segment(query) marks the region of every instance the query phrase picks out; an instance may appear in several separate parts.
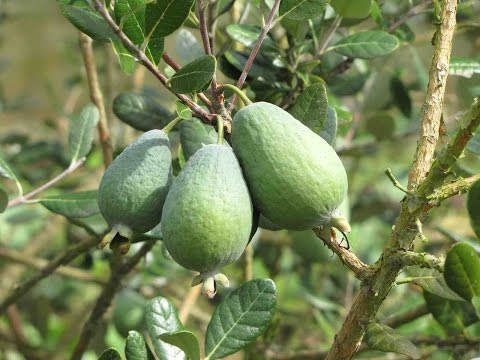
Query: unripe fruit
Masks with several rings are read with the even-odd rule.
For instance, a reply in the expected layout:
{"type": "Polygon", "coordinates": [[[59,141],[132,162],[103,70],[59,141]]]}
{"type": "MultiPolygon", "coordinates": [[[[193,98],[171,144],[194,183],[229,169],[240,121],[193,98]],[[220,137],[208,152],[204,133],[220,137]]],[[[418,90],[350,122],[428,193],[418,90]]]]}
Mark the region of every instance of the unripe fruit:
{"type": "Polygon", "coordinates": [[[293,230],[306,230],[316,226],[335,227],[344,232],[351,231],[348,221],[340,215],[338,208],[346,195],[348,185],[346,173],[341,161],[331,146],[320,137],[281,108],[264,102],[249,105],[238,112],[233,118],[232,137],[232,146],[242,166],[255,205],[264,216],[280,227],[293,230]]]}
{"type": "Polygon", "coordinates": [[[253,209],[247,187],[242,174],[240,166],[232,150],[222,145],[212,144],[203,147],[192,156],[173,183],[166,199],[161,221],[161,227],[165,245],[172,258],[185,268],[201,273],[194,281],[194,285],[203,282],[203,293],[212,298],[215,293],[215,281],[228,285],[227,277],[217,272],[220,268],[237,260],[247,245],[252,226],[253,209]]]}
{"type": "Polygon", "coordinates": [[[149,231],[160,222],[163,205],[172,180],[172,172],[170,146],[168,138],[162,130],[152,130],[143,134],[133,143],[126,148],[110,165],[104,173],[99,189],[98,202],[101,213],[112,229],[111,233],[106,236],[103,242],[105,246],[117,233],[124,237],[130,239],[135,232],[142,233],[149,231]]]}

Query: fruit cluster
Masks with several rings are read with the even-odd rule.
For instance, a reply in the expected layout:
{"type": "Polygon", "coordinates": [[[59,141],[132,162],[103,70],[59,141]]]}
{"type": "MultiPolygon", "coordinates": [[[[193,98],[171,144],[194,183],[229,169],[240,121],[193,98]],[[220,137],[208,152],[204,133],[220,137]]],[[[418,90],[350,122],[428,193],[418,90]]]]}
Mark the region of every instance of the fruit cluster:
{"type": "Polygon", "coordinates": [[[207,144],[189,154],[187,163],[176,178],[172,178],[172,162],[168,137],[164,130],[152,130],[145,133],[119,155],[106,171],[100,185],[98,202],[102,214],[113,230],[103,240],[109,243],[116,235],[131,239],[133,234],[148,232],[160,222],[164,245],[173,259],[185,268],[200,272],[192,284],[203,284],[203,293],[210,297],[214,296],[217,282],[228,287],[228,279],[219,272],[220,268],[237,260],[249,242],[258,222],[254,217],[254,206],[260,215],[261,223],[268,227],[277,229],[306,230],[321,225],[328,231],[334,227],[345,233],[351,228],[338,209],[347,193],[347,177],[341,161],[331,146],[311,130],[282,109],[269,103],[259,102],[247,106],[236,113],[233,119],[231,139],[232,147],[227,144],[207,144]]]}

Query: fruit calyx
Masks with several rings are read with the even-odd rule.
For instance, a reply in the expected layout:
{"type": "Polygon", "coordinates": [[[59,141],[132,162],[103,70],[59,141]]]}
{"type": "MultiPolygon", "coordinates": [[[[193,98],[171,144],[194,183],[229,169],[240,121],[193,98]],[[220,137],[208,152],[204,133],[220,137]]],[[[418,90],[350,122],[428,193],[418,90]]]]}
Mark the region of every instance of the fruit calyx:
{"type": "Polygon", "coordinates": [[[113,226],[111,231],[104,236],[100,244],[100,246],[103,250],[106,246],[110,244],[110,248],[114,251],[118,250],[121,254],[125,254],[129,251],[130,245],[130,240],[133,236],[133,231],[127,226],[119,224],[113,226]],[[117,244],[117,243],[121,245],[113,247],[112,245],[117,244]]]}
{"type": "Polygon", "coordinates": [[[213,272],[201,273],[193,278],[191,286],[196,286],[202,284],[201,293],[210,299],[211,299],[215,296],[217,288],[217,283],[225,287],[229,287],[229,281],[227,277],[222,273],[217,272],[219,271],[211,271],[213,272]]]}
{"type": "Polygon", "coordinates": [[[343,233],[347,233],[351,232],[351,227],[347,219],[343,217],[339,212],[332,217],[330,224],[330,226],[335,228],[339,230],[339,231],[343,233]]]}

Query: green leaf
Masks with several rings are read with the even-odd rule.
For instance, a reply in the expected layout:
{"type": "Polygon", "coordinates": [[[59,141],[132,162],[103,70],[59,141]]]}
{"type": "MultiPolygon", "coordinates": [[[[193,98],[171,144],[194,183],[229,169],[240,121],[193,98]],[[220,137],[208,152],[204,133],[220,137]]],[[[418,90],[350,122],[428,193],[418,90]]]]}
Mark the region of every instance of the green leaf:
{"type": "Polygon", "coordinates": [[[184,61],[181,63],[188,63],[204,55],[204,49],[200,44],[197,39],[191,32],[183,28],[178,31],[175,44],[176,50],[180,57],[184,61]]]}
{"type": "Polygon", "coordinates": [[[152,41],[154,41],[169,35],[182,26],[188,17],[195,0],[156,0],[156,1],[148,3],[146,9],[146,29],[147,37],[152,41]]]}
{"type": "Polygon", "coordinates": [[[480,296],[474,296],[471,301],[472,304],[474,308],[477,315],[478,316],[480,317],[480,296]]]}
{"type": "Polygon", "coordinates": [[[386,24],[383,16],[382,11],[378,2],[378,0],[373,0],[371,4],[371,16],[373,20],[378,24],[381,29],[385,29],[386,28],[386,24]]]}
{"type": "MultiPolygon", "coordinates": [[[[238,24],[229,24],[226,28],[226,32],[232,39],[249,48],[253,48],[259,37],[261,33],[261,28],[252,25],[238,24]]],[[[277,52],[278,48],[272,40],[267,36],[263,41],[261,49],[272,52],[277,52]]]]}
{"type": "Polygon", "coordinates": [[[40,200],[41,204],[51,211],[69,218],[82,218],[91,216],[100,212],[97,201],[98,190],[94,190],[92,191],[86,191],[71,193],[66,193],[47,197],[40,200]]]}
{"type": "Polygon", "coordinates": [[[79,115],[72,117],[70,126],[69,137],[69,155],[72,164],[89,153],[91,149],[95,130],[99,120],[99,112],[96,106],[92,104],[89,104],[84,107],[79,115]]]}
{"type": "Polygon", "coordinates": [[[449,70],[449,75],[453,75],[465,77],[470,78],[475,74],[480,74],[480,60],[468,58],[451,57],[450,61],[449,70]]]}
{"type": "Polygon", "coordinates": [[[455,301],[447,300],[426,291],[424,291],[424,296],[428,309],[438,323],[440,323],[445,330],[450,334],[458,334],[463,333],[464,328],[478,321],[479,319],[475,312],[475,310],[470,303],[463,301],[455,301]]]}
{"type": "Polygon", "coordinates": [[[395,120],[388,112],[378,112],[366,119],[366,130],[376,138],[374,139],[380,140],[391,139],[394,134],[396,125],[395,120]]]}
{"type": "Polygon", "coordinates": [[[146,317],[146,321],[148,332],[154,346],[155,352],[160,359],[164,359],[181,360],[186,359],[185,353],[179,348],[163,341],[159,338],[161,334],[175,332],[183,329],[183,326],[179,320],[177,310],[170,304],[168,300],[162,297],[158,297],[151,300],[147,306],[146,317]]]}
{"type": "Polygon", "coordinates": [[[393,98],[393,100],[398,109],[402,112],[405,117],[410,118],[412,114],[412,102],[408,90],[398,76],[393,76],[390,81],[390,88],[393,98]]]}
{"type": "MultiPolygon", "coordinates": [[[[467,208],[470,219],[470,223],[477,237],[480,238],[480,180],[473,184],[469,190],[468,194],[467,203],[467,208]]],[[[478,137],[477,133],[475,136],[478,137]]]]}
{"type": "Polygon", "coordinates": [[[198,119],[193,119],[191,120],[182,122],[180,132],[180,140],[184,157],[187,160],[197,151],[205,145],[209,144],[213,144],[217,143],[218,135],[214,127],[203,123],[198,119]]]}
{"type": "Polygon", "coordinates": [[[0,186],[0,213],[3,213],[6,209],[8,205],[9,199],[7,192],[2,188],[0,186]]]}
{"type": "Polygon", "coordinates": [[[103,42],[108,42],[112,39],[117,39],[116,35],[111,29],[106,20],[96,13],[87,8],[82,8],[72,5],[60,4],[60,8],[63,16],[74,25],[77,29],[91,37],[92,39],[103,42]]]}
{"type": "Polygon", "coordinates": [[[289,20],[307,20],[316,17],[320,17],[326,6],[328,0],[282,0],[280,4],[279,11],[280,16],[284,17],[289,20]]]}
{"type": "Polygon", "coordinates": [[[320,136],[331,145],[334,143],[336,136],[338,126],[337,121],[337,115],[336,111],[333,107],[329,106],[328,105],[327,113],[327,117],[324,123],[322,128],[319,133],[320,136]]]}
{"type": "Polygon", "coordinates": [[[334,81],[329,85],[329,90],[336,95],[341,96],[350,96],[355,94],[361,90],[369,78],[371,74],[369,72],[363,73],[352,74],[348,73],[341,74],[335,77],[334,81]]]}
{"type": "Polygon", "coordinates": [[[189,331],[185,330],[181,330],[176,332],[170,333],[165,333],[160,335],[160,339],[183,350],[189,360],[200,360],[200,352],[199,343],[196,335],[189,331]]]}
{"type": "Polygon", "coordinates": [[[134,73],[135,68],[136,64],[136,60],[134,56],[128,51],[120,41],[116,41],[112,40],[112,47],[117,57],[117,59],[122,70],[125,74],[130,75],[134,73]]]}
{"type": "Polygon", "coordinates": [[[18,181],[18,179],[14,172],[13,171],[10,166],[1,154],[0,155],[0,177],[4,177],[15,181],[18,181]]]}
{"type": "Polygon", "coordinates": [[[370,323],[367,327],[365,338],[366,342],[370,349],[385,352],[393,352],[405,355],[412,359],[421,359],[421,353],[415,345],[407,338],[399,334],[393,329],[385,325],[376,323],[370,323]]]}
{"type": "Polygon", "coordinates": [[[441,297],[445,299],[457,301],[462,301],[464,300],[453,291],[449,288],[445,281],[442,273],[434,269],[422,268],[418,266],[413,266],[408,268],[407,272],[409,277],[413,278],[413,283],[419,286],[426,291],[435,295],[441,297]]]}
{"type": "Polygon", "coordinates": [[[273,318],[276,306],[276,291],[274,282],[269,279],[259,279],[247,282],[233,292],[216,308],[208,325],[205,342],[205,350],[208,355],[209,360],[221,358],[236,352],[251,343],[265,331],[273,318]]]}
{"type": "Polygon", "coordinates": [[[130,289],[122,289],[118,294],[115,300],[112,312],[112,321],[117,331],[124,337],[128,337],[131,331],[133,330],[141,332],[145,329],[145,316],[147,304],[147,299],[137,292],[130,289]]]}
{"type": "Polygon", "coordinates": [[[399,45],[398,39],[394,36],[384,31],[366,31],[362,32],[358,32],[346,37],[327,49],[326,51],[334,50],[339,53],[345,56],[355,58],[369,59],[386,55],[394,51],[399,45]]]}
{"type": "Polygon", "coordinates": [[[176,111],[178,116],[183,119],[187,120],[192,118],[192,111],[189,107],[179,100],[177,100],[176,103],[176,111]]]}
{"type": "Polygon", "coordinates": [[[457,243],[451,247],[447,254],[444,267],[444,274],[445,280],[448,286],[459,295],[466,300],[469,301],[475,296],[480,296],[480,259],[474,248],[470,245],[466,243],[457,243]]]}
{"type": "Polygon", "coordinates": [[[201,90],[210,84],[215,73],[216,67],[216,60],[214,56],[210,55],[205,55],[188,64],[175,73],[170,80],[170,83],[172,87],[176,92],[184,94],[189,93],[193,93],[201,90]]]}
{"type": "Polygon", "coordinates": [[[372,5],[372,0],[358,0],[354,1],[348,0],[331,0],[330,5],[335,9],[336,13],[345,18],[350,18],[361,19],[367,17],[370,13],[372,5]]]}
{"type": "Polygon", "coordinates": [[[327,117],[328,106],[327,101],[326,89],[323,83],[316,83],[307,87],[297,99],[295,104],[290,112],[294,117],[308,127],[317,134],[321,131],[327,117]]]}
{"type": "Polygon", "coordinates": [[[167,125],[174,115],[169,111],[155,101],[155,99],[151,96],[130,92],[125,92],[116,96],[113,102],[113,111],[120,120],[138,130],[147,131],[154,129],[160,129],[167,125]]]}
{"type": "MultiPolygon", "coordinates": [[[[146,39],[145,22],[146,0],[116,0],[114,11],[118,22],[122,25],[122,30],[137,47],[143,47],[146,39]]],[[[147,56],[154,64],[158,64],[162,58],[164,46],[164,42],[163,38],[156,38],[149,41],[144,51],[147,56]]]]}
{"type": "Polygon", "coordinates": [[[120,354],[117,350],[113,348],[109,348],[102,353],[98,359],[99,360],[122,360],[122,358],[120,354]]]}
{"type": "Polygon", "coordinates": [[[215,18],[216,18],[225,13],[232,7],[235,1],[236,0],[218,0],[215,5],[215,18]]]}
{"type": "Polygon", "coordinates": [[[135,331],[130,331],[126,340],[125,351],[125,355],[127,360],[154,360],[154,357],[147,345],[143,337],[139,332],[135,331]]]}
{"type": "MultiPolygon", "coordinates": [[[[256,60],[253,64],[251,68],[249,73],[249,77],[256,78],[270,79],[275,78],[275,69],[270,65],[264,62],[259,54],[256,60]]],[[[234,51],[228,51],[223,54],[228,63],[241,73],[247,61],[248,57],[248,53],[242,53],[234,51]]],[[[225,74],[233,78],[237,77],[235,74],[225,74]]]]}

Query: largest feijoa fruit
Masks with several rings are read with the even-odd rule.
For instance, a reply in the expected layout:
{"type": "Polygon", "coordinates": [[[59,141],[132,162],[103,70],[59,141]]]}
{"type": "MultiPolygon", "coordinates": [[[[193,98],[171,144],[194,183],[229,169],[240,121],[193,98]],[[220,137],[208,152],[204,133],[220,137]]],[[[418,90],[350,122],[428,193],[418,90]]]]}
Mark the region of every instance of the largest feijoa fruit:
{"type": "Polygon", "coordinates": [[[283,228],[294,230],[306,230],[320,225],[337,227],[341,231],[348,232],[350,227],[346,219],[342,217],[338,209],[346,195],[348,186],[346,173],[341,161],[333,149],[328,143],[281,108],[269,103],[261,102],[249,105],[237,112],[233,119],[232,136],[232,146],[241,164],[253,201],[263,215],[274,223],[283,228]]]}
{"type": "Polygon", "coordinates": [[[173,259],[185,268],[200,272],[197,278],[198,282],[203,282],[203,292],[209,296],[213,296],[215,292],[215,280],[226,283],[226,277],[218,272],[220,268],[237,260],[244,250],[248,242],[252,226],[253,209],[249,193],[238,162],[231,148],[215,144],[210,144],[203,147],[192,156],[173,183],[168,194],[163,210],[161,225],[164,244],[173,259]]]}
{"type": "Polygon", "coordinates": [[[112,229],[109,240],[117,233],[129,239],[134,232],[143,233],[152,229],[160,222],[163,205],[172,180],[172,170],[170,144],[167,136],[162,130],[153,130],[146,132],[124,150],[110,165],[104,173],[99,189],[98,202],[101,213],[112,229]]]}

